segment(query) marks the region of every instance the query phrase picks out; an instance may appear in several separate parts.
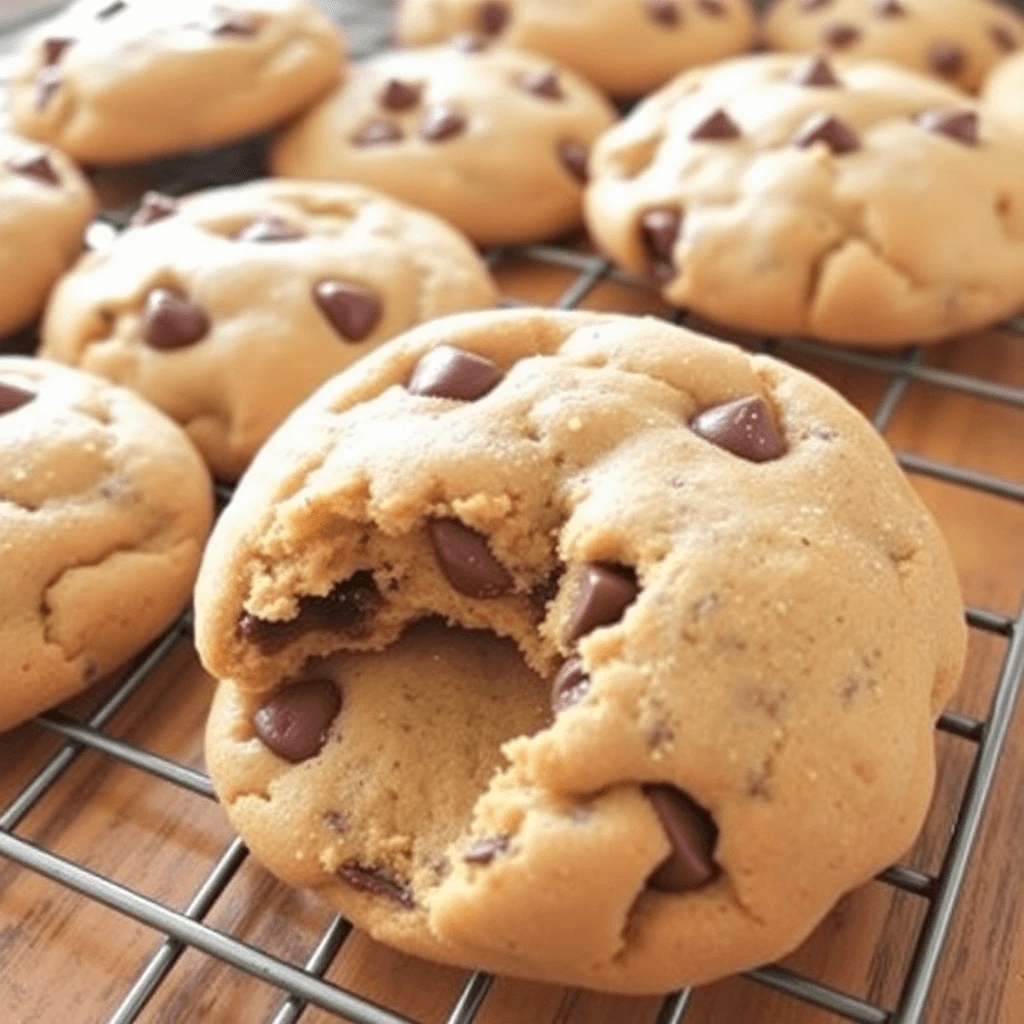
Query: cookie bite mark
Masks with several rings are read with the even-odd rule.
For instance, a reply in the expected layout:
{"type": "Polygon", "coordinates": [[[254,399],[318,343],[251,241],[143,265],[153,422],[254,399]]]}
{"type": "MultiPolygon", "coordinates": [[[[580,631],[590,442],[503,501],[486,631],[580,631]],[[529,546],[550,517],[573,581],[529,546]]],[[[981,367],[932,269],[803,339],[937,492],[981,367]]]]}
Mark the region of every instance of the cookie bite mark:
{"type": "Polygon", "coordinates": [[[658,816],[671,847],[670,854],[648,879],[648,887],[664,893],[677,894],[701,888],[717,878],[721,871],[712,859],[718,832],[711,815],[681,790],[671,785],[653,784],[643,786],[643,790],[658,816]]]}
{"type": "Polygon", "coordinates": [[[785,446],[774,423],[771,412],[766,402],[757,395],[743,398],[706,410],[698,415],[690,424],[694,432],[711,443],[741,458],[757,463],[775,460],[785,454],[785,446]]]}
{"type": "Polygon", "coordinates": [[[327,739],[328,733],[342,706],[342,696],[331,679],[312,678],[289,684],[280,689],[252,715],[252,726],[257,737],[278,756],[292,763],[297,763],[310,759],[319,753],[327,739]]]}
{"type": "Polygon", "coordinates": [[[198,342],[205,337],[211,326],[208,316],[201,306],[180,290],[164,287],[152,289],[147,295],[140,323],[142,339],[149,347],[163,351],[168,351],[186,347],[198,342]]]}
{"type": "Polygon", "coordinates": [[[337,872],[338,878],[353,888],[370,895],[384,898],[408,910],[416,908],[416,902],[408,882],[396,878],[386,869],[382,867],[364,865],[354,861],[345,863],[337,872]]]}
{"type": "Polygon", "coordinates": [[[354,343],[362,342],[373,333],[383,314],[383,306],[379,297],[368,288],[335,279],[326,279],[317,283],[313,290],[314,299],[322,312],[344,341],[354,343]]]}

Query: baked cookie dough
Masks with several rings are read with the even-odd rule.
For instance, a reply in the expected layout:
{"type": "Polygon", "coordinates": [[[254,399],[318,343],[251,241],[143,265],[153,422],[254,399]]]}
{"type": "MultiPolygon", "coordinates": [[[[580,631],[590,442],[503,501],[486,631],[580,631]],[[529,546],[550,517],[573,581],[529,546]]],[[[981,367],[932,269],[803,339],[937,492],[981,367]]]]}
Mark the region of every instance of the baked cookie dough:
{"type": "Polygon", "coordinates": [[[660,86],[684,69],[741,53],[751,48],[755,33],[755,18],[748,0],[585,0],[572,3],[554,3],[549,0],[404,0],[399,9],[399,39],[408,46],[435,43],[468,32],[499,40],[505,44],[542,53],[583,76],[599,88],[615,96],[638,96],[660,86]]]}
{"type": "Polygon", "coordinates": [[[548,58],[489,44],[483,38],[471,37],[443,47],[389,53],[353,69],[346,84],[280,135],[270,157],[275,175],[361,182],[439,214],[481,244],[500,244],[552,237],[578,226],[590,145],[614,121],[614,111],[604,98],[578,76],[554,66],[548,58]]]}
{"type": "Polygon", "coordinates": [[[10,112],[16,127],[28,136],[54,144],[80,162],[101,166],[141,160],[218,145],[266,130],[307,108],[340,80],[346,48],[337,27],[312,4],[301,0],[81,0],[27,37],[9,80],[10,112]]]}
{"type": "Polygon", "coordinates": [[[518,310],[447,318],[398,338],[324,386],[262,450],[215,530],[197,584],[197,644],[205,666],[222,681],[207,732],[207,764],[229,817],[256,855],[286,882],[314,888],[377,939],[427,958],[574,985],[630,992],[666,991],[770,960],[798,945],[839,896],[890,863],[911,844],[926,812],[933,782],[933,723],[959,676],[966,641],[956,577],[937,528],[870,424],[831,389],[796,369],[653,319],[518,310]]]}
{"type": "Polygon", "coordinates": [[[27,325],[41,312],[53,284],[81,252],[84,231],[94,211],[94,199],[86,180],[68,159],[60,152],[0,129],[0,336],[27,325]]]}
{"type": "Polygon", "coordinates": [[[910,71],[880,62],[840,67],[816,56],[760,55],[689,72],[644,103],[600,140],[594,153],[586,202],[588,225],[597,244],[623,267],[658,281],[666,299],[722,324],[768,334],[804,335],[839,344],[889,345],[937,341],[997,322],[1024,307],[1024,151],[960,92],[910,71]]]}
{"type": "Polygon", "coordinates": [[[387,339],[429,318],[495,305],[497,292],[485,264],[467,241],[438,218],[356,185],[274,180],[208,191],[180,202],[157,195],[146,197],[133,226],[103,250],[87,255],[56,289],[43,325],[41,354],[94,372],[134,389],[182,424],[219,478],[235,480],[280,421],[322,382],[387,339]]]}
{"type": "Polygon", "coordinates": [[[1011,58],[999,65],[986,82],[983,97],[983,102],[987,115],[1002,124],[1019,138],[1024,138],[1024,53],[1011,58]]]}
{"type": "Polygon", "coordinates": [[[0,618],[0,732],[75,695],[138,652],[172,622],[188,602],[212,514],[211,484],[202,462],[180,429],[136,396],[88,374],[43,361],[0,356],[0,618]]]}
{"type": "Polygon", "coordinates": [[[799,52],[814,52],[857,60],[884,59],[939,78],[970,92],[976,92],[991,67],[1024,44],[1024,17],[1010,6],[989,0],[777,0],[764,19],[764,37],[770,49],[799,52]]]}

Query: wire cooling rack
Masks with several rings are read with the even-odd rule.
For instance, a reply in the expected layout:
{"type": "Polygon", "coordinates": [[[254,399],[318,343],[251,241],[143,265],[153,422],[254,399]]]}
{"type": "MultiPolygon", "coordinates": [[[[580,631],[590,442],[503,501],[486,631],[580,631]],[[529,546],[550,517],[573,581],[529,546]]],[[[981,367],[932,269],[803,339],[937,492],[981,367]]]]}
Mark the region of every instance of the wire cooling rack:
{"type": "MultiPolygon", "coordinates": [[[[198,799],[214,799],[211,783],[202,772],[108,733],[106,728],[129,699],[145,688],[173,648],[191,633],[191,613],[186,613],[145,655],[86,720],[57,711],[39,716],[35,726],[59,735],[65,742],[16,797],[0,810],[0,856],[155,930],[165,937],[109,1017],[108,1024],[135,1022],[186,949],[198,950],[281,990],[281,1000],[269,1024],[294,1024],[310,1004],[357,1024],[418,1024],[324,978],[353,928],[341,916],[333,919],[304,963],[291,963],[203,922],[244,862],[248,852],[239,838],[232,840],[181,911],[18,835],[18,826],[87,749],[180,788],[198,799]]],[[[939,871],[933,874],[902,864],[887,870],[878,879],[924,902],[926,909],[895,1006],[888,1008],[777,965],[749,972],[752,981],[820,1008],[836,1018],[868,1024],[919,1024],[923,1017],[1005,743],[1024,674],[1024,607],[1016,618],[974,606],[965,613],[971,630],[999,638],[1005,647],[987,714],[982,719],[947,711],[937,727],[973,748],[971,765],[939,871]]],[[[920,349],[910,348],[896,355],[821,347],[805,341],[763,339],[752,346],[784,359],[813,358],[882,375],[885,385],[872,417],[876,427],[884,433],[912,384],[921,384],[1024,411],[1024,388],[927,364],[920,349]]],[[[536,245],[494,251],[487,256],[493,268],[532,266],[570,274],[572,281],[553,305],[563,309],[578,308],[602,282],[610,280],[630,288],[642,288],[603,259],[567,246],[536,245]]],[[[151,170],[153,182],[171,194],[258,176],[263,161],[260,141],[202,157],[167,162],[151,170]]],[[[1024,482],[999,477],[900,450],[896,455],[904,470],[1019,505],[1024,504],[1024,482]]],[[[488,974],[470,974],[445,1018],[446,1024],[471,1024],[483,1007],[493,980],[488,974]]],[[[667,996],[653,1014],[652,1024],[679,1024],[687,1019],[692,993],[688,989],[667,996]]],[[[95,231],[99,237],[122,224],[130,211],[123,209],[106,213],[95,231]]],[[[380,44],[380,22],[370,18],[363,50],[380,44]]],[[[1024,347],[1024,316],[1005,326],[1024,347]]],[[[27,347],[30,336],[0,342],[0,351],[27,347]]],[[[505,305],[522,304],[507,295],[505,305]]]]}

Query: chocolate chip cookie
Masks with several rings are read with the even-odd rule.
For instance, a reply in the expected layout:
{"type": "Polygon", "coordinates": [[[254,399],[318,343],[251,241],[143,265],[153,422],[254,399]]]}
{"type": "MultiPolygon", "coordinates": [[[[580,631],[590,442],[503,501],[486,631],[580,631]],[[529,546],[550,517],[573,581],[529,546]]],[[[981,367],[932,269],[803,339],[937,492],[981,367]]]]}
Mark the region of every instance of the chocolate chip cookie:
{"type": "Polygon", "coordinates": [[[754,40],[755,20],[749,0],[584,0],[569,4],[540,0],[404,0],[399,11],[399,39],[408,46],[435,43],[466,32],[544,54],[583,76],[599,88],[616,96],[637,96],[659,87],[681,70],[747,51],[754,40]]]}
{"type": "Polygon", "coordinates": [[[1024,53],[1011,58],[999,65],[987,79],[983,95],[983,102],[987,114],[999,122],[1019,138],[1024,138],[1024,53]]]}
{"type": "Polygon", "coordinates": [[[136,215],[135,224],[105,249],[87,255],[56,289],[43,325],[42,355],[85,368],[133,388],[183,425],[218,477],[235,480],[283,418],[322,382],[387,339],[420,322],[450,313],[493,306],[497,295],[487,268],[469,243],[438,218],[356,185],[273,180],[203,192],[183,201],[150,194],[136,215]]]}
{"type": "Polygon", "coordinates": [[[552,237],[578,226],[590,144],[614,121],[614,110],[589,84],[543,57],[487,43],[482,37],[468,37],[444,47],[390,53],[353,69],[345,85],[280,135],[270,156],[275,175],[362,182],[438,214],[478,242],[492,245],[552,237]]]}
{"type": "Polygon", "coordinates": [[[777,0],[765,18],[764,34],[770,49],[800,52],[815,52],[857,60],[884,59],[939,78],[970,92],[976,92],[991,67],[1024,44],[1024,17],[1011,6],[987,0],[777,0]]]}
{"type": "Polygon", "coordinates": [[[87,374],[41,360],[0,356],[0,618],[0,730],[10,728],[74,695],[126,660],[159,634],[187,604],[212,516],[211,481],[200,459],[180,429],[134,394],[87,374]]]}
{"type": "Polygon", "coordinates": [[[596,146],[587,201],[587,222],[597,243],[624,267],[657,283],[669,301],[731,326],[764,333],[806,335],[828,342],[879,345],[937,341],[996,322],[1024,307],[1024,180],[1019,149],[965,95],[921,75],[882,62],[840,67],[819,56],[760,55],[689,72],[641,105],[596,146]]]}
{"type": "Polygon", "coordinates": [[[956,577],[936,526],[868,422],[827,386],[793,368],[656,320],[545,311],[474,313],[435,322],[394,340],[326,385],[267,443],[215,529],[197,584],[197,644],[206,667],[222,681],[208,729],[207,761],[225,810],[255,854],[288,883],[313,887],[376,938],[421,956],[523,976],[626,992],[663,991],[776,958],[799,943],[840,895],[870,877],[910,846],[929,804],[934,769],[932,725],[960,674],[965,637],[956,577]]]}
{"type": "Polygon", "coordinates": [[[38,316],[54,283],[81,252],[83,233],[94,209],[92,192],[83,176],[65,156],[59,152],[0,129],[0,336],[24,326],[38,316]]]}
{"type": "Polygon", "coordinates": [[[190,0],[81,0],[28,37],[9,81],[11,115],[17,128],[28,136],[53,143],[79,161],[94,165],[110,165],[214,146],[266,130],[309,106],[339,81],[346,49],[336,26],[313,5],[302,0],[190,0]]]}

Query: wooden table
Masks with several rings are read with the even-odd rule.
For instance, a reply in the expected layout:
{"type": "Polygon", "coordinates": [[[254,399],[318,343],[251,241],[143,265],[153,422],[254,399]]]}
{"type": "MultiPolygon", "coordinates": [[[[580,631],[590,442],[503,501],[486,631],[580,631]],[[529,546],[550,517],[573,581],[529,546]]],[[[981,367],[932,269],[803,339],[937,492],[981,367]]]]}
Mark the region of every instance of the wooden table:
{"type": "MultiPolygon", "coordinates": [[[[1015,618],[1024,596],[1024,505],[1017,496],[1024,474],[1024,335],[997,332],[936,347],[923,355],[923,365],[1017,388],[1017,402],[985,400],[913,377],[884,432],[894,448],[1013,482],[1005,497],[916,475],[913,481],[939,520],[954,551],[967,604],[1015,618]]],[[[15,829],[18,835],[175,908],[184,908],[233,837],[215,802],[89,749],[77,758],[15,829]]],[[[162,943],[163,936],[0,856],[0,1023],[94,1024],[108,1019],[162,943]]],[[[1024,736],[1018,720],[1012,729],[926,1016],[927,1024],[1017,1024],[1024,1019],[1024,930],[1020,929],[1024,876],[1019,850],[1024,836],[1024,736]]],[[[896,1004],[926,905],[922,900],[874,882],[844,899],[787,966],[883,1006],[896,1004]]],[[[202,730],[214,683],[200,669],[187,636],[170,645],[169,654],[106,726],[109,734],[188,767],[202,770],[202,730]]],[[[212,926],[297,964],[307,958],[333,916],[314,897],[283,887],[247,859],[204,919],[212,926]]],[[[137,1019],[152,1024],[233,1024],[271,1020],[284,998],[279,990],[190,948],[180,956],[137,1019]]],[[[419,1022],[444,1022],[467,975],[395,954],[356,932],[345,942],[325,977],[419,1022]]],[[[475,1020],[485,1024],[651,1024],[660,1000],[616,998],[498,979],[475,1020]]],[[[685,1024],[810,1024],[836,1018],[743,978],[695,992],[685,1024]]],[[[938,874],[976,748],[968,741],[939,733],[940,773],[933,810],[924,834],[905,862],[938,874]]],[[[53,730],[34,723],[0,738],[0,814],[62,743],[53,730]]],[[[520,256],[501,261],[497,272],[506,296],[531,302],[556,303],[579,278],[572,267],[520,256]]],[[[984,719],[1007,646],[1006,637],[972,630],[967,670],[954,709],[984,719]]],[[[783,354],[828,380],[871,416],[886,392],[888,377],[868,367],[840,364],[813,352],[786,348],[783,354]]],[[[653,293],[606,277],[585,295],[584,308],[664,312],[653,293]]],[[[143,182],[137,175],[106,177],[104,188],[119,201],[143,182]]],[[[113,683],[68,706],[71,714],[84,717],[101,701],[113,683]]],[[[321,1024],[339,1018],[308,1008],[301,1020],[321,1024]]]]}

